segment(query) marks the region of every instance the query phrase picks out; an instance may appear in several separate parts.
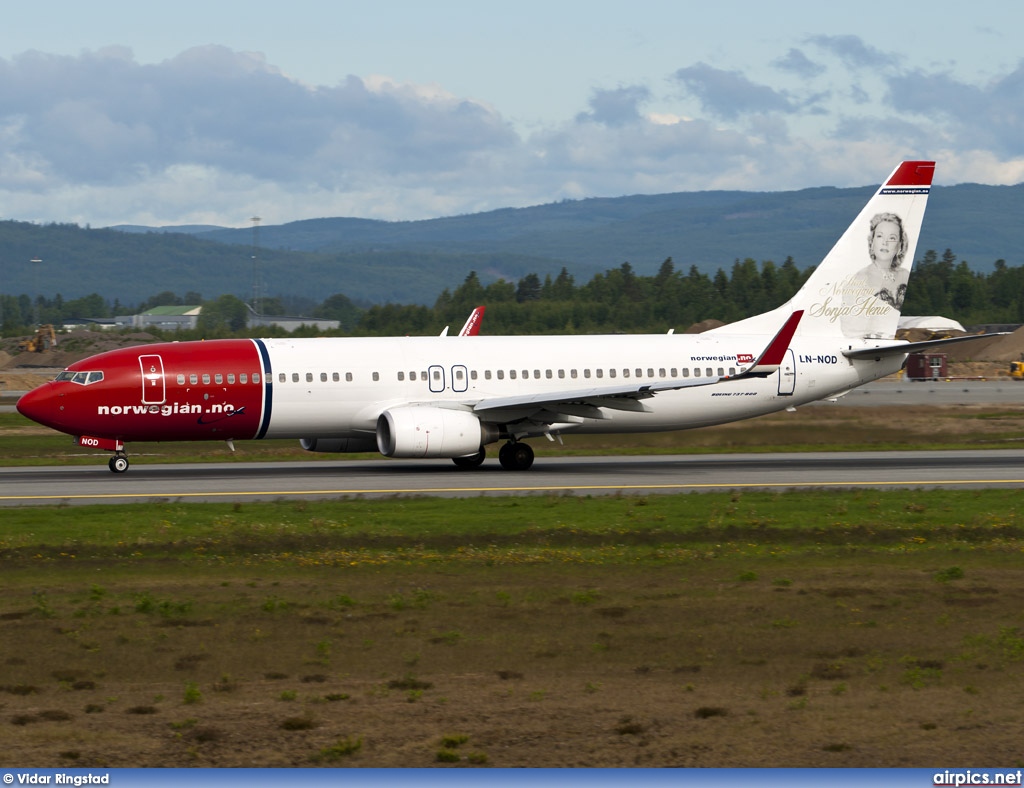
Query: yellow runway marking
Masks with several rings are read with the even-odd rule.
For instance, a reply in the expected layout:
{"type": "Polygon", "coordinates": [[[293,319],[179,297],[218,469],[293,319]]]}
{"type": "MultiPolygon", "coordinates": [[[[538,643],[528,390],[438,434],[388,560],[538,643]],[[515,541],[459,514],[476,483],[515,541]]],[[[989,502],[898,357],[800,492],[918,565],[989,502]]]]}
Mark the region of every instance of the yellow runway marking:
{"type": "Polygon", "coordinates": [[[724,490],[747,488],[769,489],[774,488],[794,489],[917,486],[930,486],[941,485],[952,486],[1002,484],[1024,484],[1024,480],[998,479],[986,480],[866,481],[862,482],[764,483],[707,483],[631,485],[576,485],[481,487],[405,488],[269,491],[225,491],[166,493],[159,492],[5,496],[0,496],[0,501],[58,501],[72,499],[97,500],[121,499],[250,497],[263,496],[282,497],[340,495],[414,495],[474,493],[581,492],[622,491],[649,492],[653,491],[724,490]]]}

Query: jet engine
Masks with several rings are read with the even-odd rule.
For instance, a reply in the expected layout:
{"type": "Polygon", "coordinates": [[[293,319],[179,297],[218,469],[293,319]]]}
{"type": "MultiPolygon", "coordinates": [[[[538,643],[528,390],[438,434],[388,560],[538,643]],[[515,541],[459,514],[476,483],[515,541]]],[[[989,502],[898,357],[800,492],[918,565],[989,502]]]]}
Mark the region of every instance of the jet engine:
{"type": "Polygon", "coordinates": [[[379,417],[377,423],[377,447],[382,455],[398,458],[457,458],[477,453],[483,445],[498,440],[498,430],[492,425],[483,423],[473,414],[467,411],[425,406],[404,406],[386,410],[379,417]]]}
{"type": "Polygon", "coordinates": [[[373,438],[302,438],[299,443],[304,450],[311,452],[338,453],[373,452],[377,451],[377,441],[373,438]]]}

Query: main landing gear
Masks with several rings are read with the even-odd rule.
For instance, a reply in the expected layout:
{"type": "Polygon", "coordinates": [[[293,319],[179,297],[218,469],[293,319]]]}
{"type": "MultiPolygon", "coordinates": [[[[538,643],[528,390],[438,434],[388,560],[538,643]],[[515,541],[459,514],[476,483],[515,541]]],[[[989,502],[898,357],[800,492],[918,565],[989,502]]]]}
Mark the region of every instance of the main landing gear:
{"type": "Polygon", "coordinates": [[[112,457],[111,457],[108,463],[108,466],[111,472],[120,474],[128,470],[130,464],[127,455],[123,452],[119,452],[112,457]]]}
{"type": "MultiPolygon", "coordinates": [[[[534,452],[528,444],[510,440],[502,446],[499,451],[498,458],[501,465],[505,470],[522,471],[528,470],[534,462],[534,452]]],[[[453,458],[453,462],[460,470],[472,470],[480,467],[486,456],[485,448],[481,448],[476,454],[453,458]]]]}
{"type": "Polygon", "coordinates": [[[507,470],[522,471],[528,470],[532,465],[534,461],[534,453],[532,449],[528,444],[517,441],[510,441],[501,446],[499,453],[499,461],[502,467],[507,470]]]}
{"type": "Polygon", "coordinates": [[[483,462],[486,456],[486,450],[482,447],[477,453],[466,456],[452,458],[455,465],[462,470],[473,470],[479,467],[483,462]]]}

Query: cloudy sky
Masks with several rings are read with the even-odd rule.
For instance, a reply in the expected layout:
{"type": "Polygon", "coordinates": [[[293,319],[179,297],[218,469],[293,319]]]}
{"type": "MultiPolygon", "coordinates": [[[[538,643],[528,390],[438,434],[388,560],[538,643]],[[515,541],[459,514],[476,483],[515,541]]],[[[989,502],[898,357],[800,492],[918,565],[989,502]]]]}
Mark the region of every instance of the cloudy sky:
{"type": "Polygon", "coordinates": [[[207,223],[246,227],[255,214],[267,224],[324,216],[417,219],[586,197],[728,188],[764,191],[876,184],[903,158],[936,158],[938,184],[1024,182],[1024,3],[977,0],[950,11],[933,2],[717,2],[569,0],[480,1],[188,0],[149,5],[133,0],[37,0],[5,5],[0,33],[0,219],[104,225],[207,223]]]}

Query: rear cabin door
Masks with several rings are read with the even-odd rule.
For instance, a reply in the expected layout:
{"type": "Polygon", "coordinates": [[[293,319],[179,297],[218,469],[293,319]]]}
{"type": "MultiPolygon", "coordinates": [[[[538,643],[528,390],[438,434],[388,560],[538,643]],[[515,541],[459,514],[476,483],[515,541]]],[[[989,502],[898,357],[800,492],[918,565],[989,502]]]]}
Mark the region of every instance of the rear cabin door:
{"type": "Polygon", "coordinates": [[[142,404],[161,404],[165,402],[166,396],[163,361],[159,354],[140,355],[139,360],[142,376],[142,404]]]}
{"type": "Polygon", "coordinates": [[[782,396],[786,396],[793,395],[795,390],[796,374],[796,368],[795,355],[793,349],[788,349],[781,366],[779,370],[779,386],[778,393],[782,396]]]}

